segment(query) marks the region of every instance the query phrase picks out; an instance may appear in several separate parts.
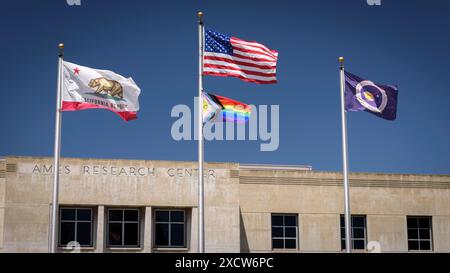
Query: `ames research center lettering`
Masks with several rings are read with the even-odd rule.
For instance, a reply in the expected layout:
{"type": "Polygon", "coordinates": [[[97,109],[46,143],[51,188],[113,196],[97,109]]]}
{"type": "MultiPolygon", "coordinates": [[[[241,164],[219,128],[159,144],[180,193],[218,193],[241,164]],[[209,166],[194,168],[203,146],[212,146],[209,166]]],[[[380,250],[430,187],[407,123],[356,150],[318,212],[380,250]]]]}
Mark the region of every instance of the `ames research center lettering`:
{"type": "MultiPolygon", "coordinates": [[[[163,170],[164,174],[170,177],[197,177],[197,169],[193,168],[162,168],[160,169],[152,167],[132,166],[121,166],[99,165],[84,165],[80,166],[66,165],[62,165],[59,170],[60,174],[67,175],[74,174],[108,176],[125,176],[148,177],[155,177],[157,170],[163,170]]],[[[30,173],[35,174],[53,174],[53,166],[50,164],[34,164],[30,173]]],[[[205,170],[205,177],[210,178],[215,178],[216,176],[215,170],[209,169],[211,170],[205,170]]]]}

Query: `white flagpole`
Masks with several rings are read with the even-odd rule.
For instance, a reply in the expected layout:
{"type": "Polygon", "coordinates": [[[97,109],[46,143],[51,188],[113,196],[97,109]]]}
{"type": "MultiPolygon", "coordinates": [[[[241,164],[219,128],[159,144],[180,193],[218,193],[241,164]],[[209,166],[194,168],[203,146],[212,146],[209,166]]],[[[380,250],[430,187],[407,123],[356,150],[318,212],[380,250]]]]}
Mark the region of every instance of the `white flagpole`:
{"type": "Polygon", "coordinates": [[[64,44],[60,43],[58,46],[59,50],[58,70],[57,91],[56,117],[55,120],[55,134],[54,153],[53,176],[53,190],[52,203],[51,226],[51,234],[49,252],[56,253],[57,243],[58,210],[59,206],[58,198],[59,192],[59,165],[60,155],[61,133],[61,126],[62,96],[63,74],[63,54],[64,44]]]}
{"type": "Polygon", "coordinates": [[[203,169],[204,158],[203,141],[203,102],[202,98],[203,86],[203,62],[204,40],[204,34],[203,13],[198,11],[199,27],[198,25],[199,37],[199,79],[198,102],[198,253],[205,253],[205,243],[204,239],[205,235],[204,226],[204,192],[203,169]]]}
{"type": "Polygon", "coordinates": [[[341,103],[342,129],[342,138],[343,160],[343,168],[344,184],[344,188],[345,222],[345,238],[346,252],[350,254],[352,250],[351,237],[351,221],[350,206],[349,183],[348,174],[349,170],[348,163],[347,132],[346,114],[345,107],[345,81],[344,58],[340,56],[339,60],[340,64],[340,81],[341,103]]]}

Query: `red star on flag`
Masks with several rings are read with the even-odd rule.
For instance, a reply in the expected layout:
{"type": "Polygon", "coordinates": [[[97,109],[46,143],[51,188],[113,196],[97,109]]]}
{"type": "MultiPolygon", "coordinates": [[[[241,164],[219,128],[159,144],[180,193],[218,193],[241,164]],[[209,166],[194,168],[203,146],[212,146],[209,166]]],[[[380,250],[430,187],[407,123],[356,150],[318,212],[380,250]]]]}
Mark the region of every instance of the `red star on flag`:
{"type": "Polygon", "coordinates": [[[79,75],[80,71],[78,68],[75,68],[74,70],[74,74],[77,75],[79,75]]]}

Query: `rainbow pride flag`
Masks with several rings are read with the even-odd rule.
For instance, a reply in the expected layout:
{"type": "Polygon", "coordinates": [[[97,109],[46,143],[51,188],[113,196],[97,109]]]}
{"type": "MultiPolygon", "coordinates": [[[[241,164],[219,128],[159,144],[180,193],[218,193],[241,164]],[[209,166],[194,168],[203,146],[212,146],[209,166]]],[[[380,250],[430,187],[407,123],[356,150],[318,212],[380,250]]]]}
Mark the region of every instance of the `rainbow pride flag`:
{"type": "MultiPolygon", "coordinates": [[[[204,93],[208,98],[220,107],[222,108],[220,114],[222,118],[222,121],[227,122],[232,122],[243,123],[248,122],[251,112],[251,107],[246,104],[232,99],[217,95],[209,93],[204,93]]],[[[215,120],[220,120],[220,117],[215,120]]]]}

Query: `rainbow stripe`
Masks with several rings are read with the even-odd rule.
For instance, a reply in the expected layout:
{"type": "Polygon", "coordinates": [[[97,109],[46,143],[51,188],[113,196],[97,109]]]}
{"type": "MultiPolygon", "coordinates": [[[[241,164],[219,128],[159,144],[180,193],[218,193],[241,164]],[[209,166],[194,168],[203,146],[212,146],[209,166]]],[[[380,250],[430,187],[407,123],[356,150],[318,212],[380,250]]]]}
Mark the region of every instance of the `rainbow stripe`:
{"type": "Polygon", "coordinates": [[[248,122],[251,112],[251,107],[244,103],[228,98],[208,93],[209,96],[217,103],[223,107],[221,112],[222,116],[222,120],[225,122],[232,122],[243,123],[248,122]]]}

